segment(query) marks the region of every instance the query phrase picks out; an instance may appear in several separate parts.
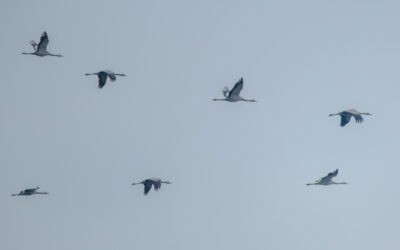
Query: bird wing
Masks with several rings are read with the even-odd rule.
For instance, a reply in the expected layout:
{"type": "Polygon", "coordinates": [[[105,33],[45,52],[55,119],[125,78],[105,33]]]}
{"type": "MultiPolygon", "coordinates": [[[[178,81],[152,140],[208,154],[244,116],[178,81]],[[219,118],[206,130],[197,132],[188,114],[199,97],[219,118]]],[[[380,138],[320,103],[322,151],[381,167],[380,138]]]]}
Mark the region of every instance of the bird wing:
{"type": "Polygon", "coordinates": [[[27,195],[31,194],[37,190],[37,188],[33,188],[31,189],[26,189],[22,192],[25,194],[29,194],[27,195]]]}
{"type": "Polygon", "coordinates": [[[229,94],[230,91],[228,87],[224,87],[222,91],[225,98],[226,97],[227,98],[229,94]]]}
{"type": "Polygon", "coordinates": [[[30,43],[31,47],[32,45],[34,49],[34,51],[37,51],[37,47],[38,45],[33,39],[30,43]]]}
{"type": "Polygon", "coordinates": [[[49,43],[49,40],[46,32],[43,32],[41,36],[40,41],[38,45],[37,50],[42,50],[46,51],[48,43],[49,43]]]}
{"type": "Polygon", "coordinates": [[[161,181],[159,182],[155,182],[153,183],[154,187],[154,190],[157,191],[161,188],[161,181]]]}
{"type": "Polygon", "coordinates": [[[353,115],[357,123],[362,123],[363,122],[363,118],[361,114],[357,114],[359,115],[353,115]]]}
{"type": "Polygon", "coordinates": [[[239,96],[240,93],[243,88],[243,78],[241,78],[235,85],[229,93],[228,99],[229,98],[233,96],[239,96]]]}
{"type": "Polygon", "coordinates": [[[341,116],[341,122],[340,126],[344,127],[347,123],[349,123],[351,119],[351,114],[346,113],[342,113],[341,116]]]}
{"type": "Polygon", "coordinates": [[[152,183],[150,182],[145,182],[144,185],[144,193],[146,196],[151,189],[152,185],[152,183]]]}
{"type": "Polygon", "coordinates": [[[106,83],[107,78],[108,74],[103,72],[102,72],[98,73],[99,82],[98,85],[99,88],[103,88],[106,83]]]}
{"type": "Polygon", "coordinates": [[[107,73],[107,74],[111,81],[115,81],[116,80],[116,76],[113,74],[107,73]]]}
{"type": "Polygon", "coordinates": [[[329,175],[325,175],[327,176],[321,178],[320,181],[320,182],[324,183],[325,182],[329,182],[333,177],[337,176],[338,172],[338,169],[337,169],[333,172],[327,174],[329,175]]]}

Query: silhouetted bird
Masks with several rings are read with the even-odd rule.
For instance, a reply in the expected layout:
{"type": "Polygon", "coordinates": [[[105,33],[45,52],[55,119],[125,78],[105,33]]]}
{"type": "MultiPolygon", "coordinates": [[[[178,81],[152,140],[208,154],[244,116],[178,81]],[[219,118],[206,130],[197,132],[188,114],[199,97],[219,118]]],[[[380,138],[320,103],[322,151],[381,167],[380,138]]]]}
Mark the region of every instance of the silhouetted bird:
{"type": "Polygon", "coordinates": [[[343,111],[336,114],[331,114],[328,116],[333,116],[340,115],[341,117],[341,122],[340,126],[344,127],[346,124],[350,122],[352,115],[358,124],[359,123],[363,122],[363,118],[362,115],[373,115],[367,112],[363,113],[361,113],[354,109],[348,109],[350,110],[343,111]]]}
{"type": "Polygon", "coordinates": [[[333,181],[332,182],[332,178],[337,176],[338,172],[338,169],[334,170],[336,171],[330,173],[326,176],[321,178],[320,179],[315,181],[314,183],[309,183],[305,185],[322,185],[339,184],[346,184],[348,183],[344,182],[337,183],[333,181]]]}
{"type": "Polygon", "coordinates": [[[106,84],[107,78],[108,77],[111,81],[115,81],[116,80],[116,76],[127,76],[124,74],[118,74],[113,72],[109,70],[105,70],[95,73],[88,73],[84,75],[97,75],[99,80],[98,84],[98,88],[104,88],[102,87],[106,84]]]}
{"type": "Polygon", "coordinates": [[[150,178],[138,183],[132,183],[132,185],[143,184],[144,186],[144,193],[146,196],[151,189],[153,185],[154,186],[154,190],[157,191],[161,188],[161,185],[162,183],[167,184],[172,184],[171,182],[167,181],[162,181],[161,179],[157,178],[150,178]]]}
{"type": "Polygon", "coordinates": [[[230,91],[228,87],[224,87],[224,88],[222,91],[225,98],[221,99],[213,99],[213,101],[223,101],[234,102],[241,101],[256,102],[256,100],[252,99],[251,100],[245,99],[240,96],[239,95],[241,91],[243,88],[243,78],[241,78],[230,91]]]}
{"type": "Polygon", "coordinates": [[[34,48],[34,52],[33,53],[29,53],[23,52],[22,54],[34,55],[42,57],[47,56],[51,56],[62,57],[62,55],[58,54],[52,54],[47,51],[47,46],[49,42],[49,40],[46,32],[44,31],[41,36],[39,44],[32,40],[30,43],[33,47],[34,48]]]}
{"type": "Polygon", "coordinates": [[[28,196],[36,194],[50,194],[46,192],[42,192],[36,191],[39,189],[39,185],[38,187],[30,189],[26,189],[17,194],[12,194],[12,196],[19,196],[23,195],[28,196]]]}

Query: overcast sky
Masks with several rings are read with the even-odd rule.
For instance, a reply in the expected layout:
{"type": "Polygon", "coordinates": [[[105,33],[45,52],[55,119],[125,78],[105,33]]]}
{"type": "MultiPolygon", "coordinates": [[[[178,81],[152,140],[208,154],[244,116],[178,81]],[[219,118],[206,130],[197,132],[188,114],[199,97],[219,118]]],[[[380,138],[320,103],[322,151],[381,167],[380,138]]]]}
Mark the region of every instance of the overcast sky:
{"type": "Polygon", "coordinates": [[[400,52],[400,3],[396,1],[294,1],[161,1],[150,0],[144,1],[21,1],[3,0],[0,4],[0,75],[0,250],[107,250],[112,249],[225,250],[335,250],[398,249],[400,242],[399,158],[400,52]],[[231,88],[240,77],[244,78],[242,97],[259,101],[255,103],[212,102],[212,98],[221,98],[224,85],[231,88]],[[47,31],[50,40],[48,51],[65,57],[40,57],[20,54],[33,51],[28,42],[33,39],[38,42],[43,31],[47,31]],[[340,118],[327,116],[349,108],[372,113],[361,125],[352,121],[344,128],[340,127],[340,118]],[[143,187],[129,185],[149,177],[157,177],[174,182],[144,196],[143,187]],[[128,75],[97,89],[97,77],[83,75],[104,69],[128,75]],[[337,168],[339,172],[336,181],[347,181],[349,185],[305,186],[337,168]],[[50,196],[10,197],[12,193],[39,185],[50,196]]]}

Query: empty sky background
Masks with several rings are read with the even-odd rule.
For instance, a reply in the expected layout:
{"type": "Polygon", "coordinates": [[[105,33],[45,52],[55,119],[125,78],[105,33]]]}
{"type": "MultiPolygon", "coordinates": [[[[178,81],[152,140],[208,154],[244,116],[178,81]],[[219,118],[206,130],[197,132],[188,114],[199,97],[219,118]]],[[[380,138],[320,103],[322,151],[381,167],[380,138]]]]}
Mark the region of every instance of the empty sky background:
{"type": "Polygon", "coordinates": [[[0,4],[0,75],[0,249],[14,250],[127,249],[200,250],[266,250],[333,250],[398,249],[400,242],[399,158],[400,52],[400,3],[395,1],[124,1],[20,1],[3,0],[0,4]],[[255,103],[212,102],[212,98],[222,97],[221,88],[231,86],[243,75],[244,81],[242,97],[259,100],[255,103]],[[43,30],[48,31],[50,52],[63,54],[64,58],[20,55],[32,51],[29,40],[38,41],[43,30]],[[339,126],[339,118],[327,116],[349,108],[372,113],[361,125],[351,121],[344,129],[339,126]],[[129,185],[148,177],[159,177],[174,183],[144,197],[143,187],[129,185]],[[83,76],[103,69],[128,74],[98,90],[96,76],[83,76]],[[304,185],[336,169],[340,172],[335,181],[347,181],[349,185],[311,186],[304,185]],[[12,193],[38,185],[44,191],[51,192],[49,196],[11,197],[12,193]]]}

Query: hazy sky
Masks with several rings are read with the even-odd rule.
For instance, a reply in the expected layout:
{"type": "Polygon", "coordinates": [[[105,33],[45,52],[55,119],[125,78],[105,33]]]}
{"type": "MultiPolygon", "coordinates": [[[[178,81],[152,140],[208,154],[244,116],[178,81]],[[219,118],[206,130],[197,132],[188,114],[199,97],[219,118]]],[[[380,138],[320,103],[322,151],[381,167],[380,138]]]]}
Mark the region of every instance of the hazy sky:
{"type": "Polygon", "coordinates": [[[183,1],[19,1],[3,0],[0,4],[1,57],[0,112],[0,250],[105,250],[114,249],[213,250],[341,250],[398,249],[400,243],[399,156],[400,54],[400,1],[183,1]],[[255,103],[212,102],[212,98],[222,98],[221,88],[232,85],[241,77],[245,78],[242,97],[259,100],[255,103]],[[63,54],[64,58],[20,55],[33,50],[28,41],[38,40],[45,29],[49,36],[48,51],[63,54]],[[352,121],[341,129],[339,118],[327,116],[349,108],[372,113],[361,125],[352,121]],[[174,183],[144,197],[143,187],[129,185],[148,177],[159,177],[174,183]],[[98,90],[96,76],[83,76],[103,69],[128,74],[98,90]],[[347,181],[349,185],[311,186],[304,185],[336,169],[340,172],[335,181],[347,181]],[[50,196],[10,197],[11,193],[38,186],[50,196]]]}

